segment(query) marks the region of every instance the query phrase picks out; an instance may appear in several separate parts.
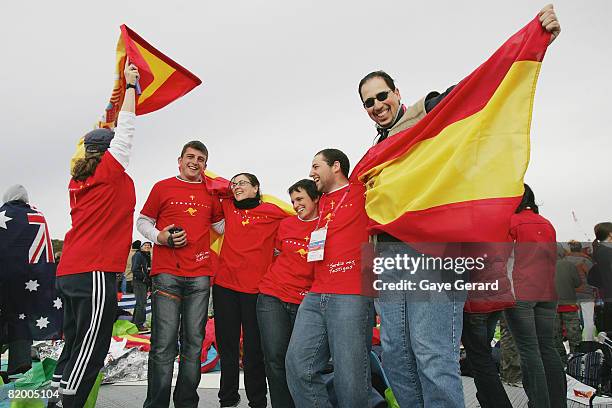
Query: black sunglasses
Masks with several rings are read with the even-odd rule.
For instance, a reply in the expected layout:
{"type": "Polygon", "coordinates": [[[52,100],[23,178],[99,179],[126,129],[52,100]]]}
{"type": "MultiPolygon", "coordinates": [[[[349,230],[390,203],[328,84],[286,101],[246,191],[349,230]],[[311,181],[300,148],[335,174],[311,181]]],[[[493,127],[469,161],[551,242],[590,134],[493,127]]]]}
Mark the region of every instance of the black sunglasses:
{"type": "Polygon", "coordinates": [[[379,93],[375,95],[375,98],[371,98],[373,97],[367,99],[363,102],[363,106],[366,108],[371,108],[375,103],[375,99],[381,102],[385,101],[388,97],[389,93],[393,92],[392,90],[388,90],[388,91],[379,92],[379,93]]]}

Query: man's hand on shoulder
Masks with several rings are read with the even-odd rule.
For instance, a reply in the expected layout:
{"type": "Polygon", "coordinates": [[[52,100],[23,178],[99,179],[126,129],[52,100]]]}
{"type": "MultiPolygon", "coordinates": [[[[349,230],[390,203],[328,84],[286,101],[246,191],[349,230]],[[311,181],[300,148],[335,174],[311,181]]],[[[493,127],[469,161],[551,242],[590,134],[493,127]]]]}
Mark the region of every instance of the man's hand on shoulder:
{"type": "Polygon", "coordinates": [[[556,15],[552,4],[548,4],[540,11],[539,15],[539,19],[543,28],[547,31],[551,33],[551,36],[549,44],[555,40],[559,34],[561,30],[560,24],[556,15]]]}
{"type": "Polygon", "coordinates": [[[171,247],[178,248],[183,247],[187,245],[187,236],[185,230],[182,230],[178,232],[171,234],[170,230],[176,226],[174,224],[170,224],[160,231],[157,237],[157,241],[163,245],[171,247]]]}

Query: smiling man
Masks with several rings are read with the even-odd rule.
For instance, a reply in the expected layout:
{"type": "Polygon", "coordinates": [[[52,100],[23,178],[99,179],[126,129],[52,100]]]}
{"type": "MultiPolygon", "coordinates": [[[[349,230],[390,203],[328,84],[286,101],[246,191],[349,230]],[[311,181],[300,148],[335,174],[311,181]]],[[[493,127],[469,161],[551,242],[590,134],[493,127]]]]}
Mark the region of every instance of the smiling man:
{"type": "Polygon", "coordinates": [[[200,381],[200,358],[206,323],[210,288],[210,278],[213,274],[210,245],[210,227],[222,233],[224,222],[219,200],[208,192],[202,175],[206,167],[209,152],[201,141],[191,141],[184,146],[178,159],[179,175],[160,181],[154,185],[137,221],[138,231],[155,244],[151,273],[153,290],[151,350],[149,356],[147,398],[143,407],[169,407],[173,366],[177,353],[177,342],[180,328],[180,359],[179,372],[173,399],[175,406],[198,406],[197,387],[200,381]]]}
{"type": "MultiPolygon", "coordinates": [[[[495,327],[500,311],[493,306],[482,313],[466,313],[465,325],[462,310],[466,299],[458,293],[451,291],[432,300],[422,291],[406,291],[394,293],[382,290],[379,294],[384,369],[399,405],[403,407],[431,407],[460,408],[465,406],[461,379],[459,373],[459,345],[464,328],[463,343],[474,372],[478,400],[482,407],[507,407],[511,405],[498,376],[491,354],[491,339],[493,332],[488,328],[495,327]]],[[[375,124],[378,135],[375,144],[382,143],[403,131],[411,128],[448,95],[454,87],[449,88],[443,93],[431,92],[412,106],[402,105],[400,92],[391,76],[382,70],[368,73],[359,83],[358,90],[364,109],[375,124]]],[[[376,256],[380,258],[394,258],[398,255],[416,258],[423,256],[415,247],[404,243],[396,237],[386,233],[379,233],[372,238],[377,243],[376,256]]],[[[395,267],[386,271],[387,276],[392,276],[396,283],[405,279],[420,280],[445,279],[439,272],[421,268],[408,272],[395,267]]],[[[543,28],[551,34],[550,41],[554,40],[561,30],[552,5],[547,5],[540,12],[539,19],[543,28]]],[[[438,175],[430,174],[432,179],[438,175]]]]}
{"type": "Polygon", "coordinates": [[[310,174],[322,196],[319,201],[319,220],[309,240],[323,242],[319,247],[319,257],[311,257],[315,249],[310,245],[308,258],[314,265],[314,278],[310,291],[303,300],[298,311],[286,358],[287,382],[297,408],[326,407],[330,405],[329,394],[322,374],[331,356],[334,367],[333,387],[337,398],[337,406],[341,408],[366,408],[370,406],[371,381],[369,352],[371,348],[371,336],[373,300],[364,295],[361,265],[362,245],[368,242],[367,225],[368,220],[365,210],[365,187],[360,183],[349,183],[349,158],[339,149],[324,149],[314,156],[310,174]],[[317,230],[319,238],[314,238],[317,230]]]}

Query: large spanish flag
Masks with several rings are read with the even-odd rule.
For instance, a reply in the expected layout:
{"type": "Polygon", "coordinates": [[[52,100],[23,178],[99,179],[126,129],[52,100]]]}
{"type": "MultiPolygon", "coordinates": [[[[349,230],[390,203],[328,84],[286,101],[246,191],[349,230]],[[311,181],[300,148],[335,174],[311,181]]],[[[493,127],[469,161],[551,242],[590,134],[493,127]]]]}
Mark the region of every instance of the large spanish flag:
{"type": "Polygon", "coordinates": [[[523,192],[523,179],[529,160],[529,139],[533,100],[540,67],[551,36],[544,31],[537,17],[514,35],[484,63],[458,84],[448,96],[412,128],[403,131],[371,148],[357,165],[350,178],[354,181],[358,179],[367,184],[366,210],[370,219],[370,234],[385,232],[406,242],[503,242],[507,240],[510,217],[520,202],[523,192]]]}
{"type": "Polygon", "coordinates": [[[116,53],[116,73],[114,86],[111,98],[99,123],[99,127],[113,127],[122,104],[125,91],[126,82],[123,73],[126,58],[138,67],[140,76],[136,110],[137,115],[145,114],[162,108],[171,102],[179,98],[201,84],[201,80],[193,74],[155,48],[127,26],[121,25],[121,34],[117,44],[116,53]]]}

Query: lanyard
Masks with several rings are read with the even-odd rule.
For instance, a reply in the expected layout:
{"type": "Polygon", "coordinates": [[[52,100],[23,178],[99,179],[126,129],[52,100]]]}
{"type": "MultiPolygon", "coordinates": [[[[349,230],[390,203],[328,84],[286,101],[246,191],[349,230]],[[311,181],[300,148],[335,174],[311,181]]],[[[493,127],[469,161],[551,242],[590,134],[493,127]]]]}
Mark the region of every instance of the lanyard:
{"type": "MultiPolygon", "coordinates": [[[[325,228],[327,228],[329,223],[334,217],[336,213],[341,206],[350,190],[350,185],[348,185],[346,190],[338,204],[334,209],[330,216],[325,225],[325,228]]],[[[315,230],[319,230],[319,225],[322,218],[320,213],[315,230]]]]}

